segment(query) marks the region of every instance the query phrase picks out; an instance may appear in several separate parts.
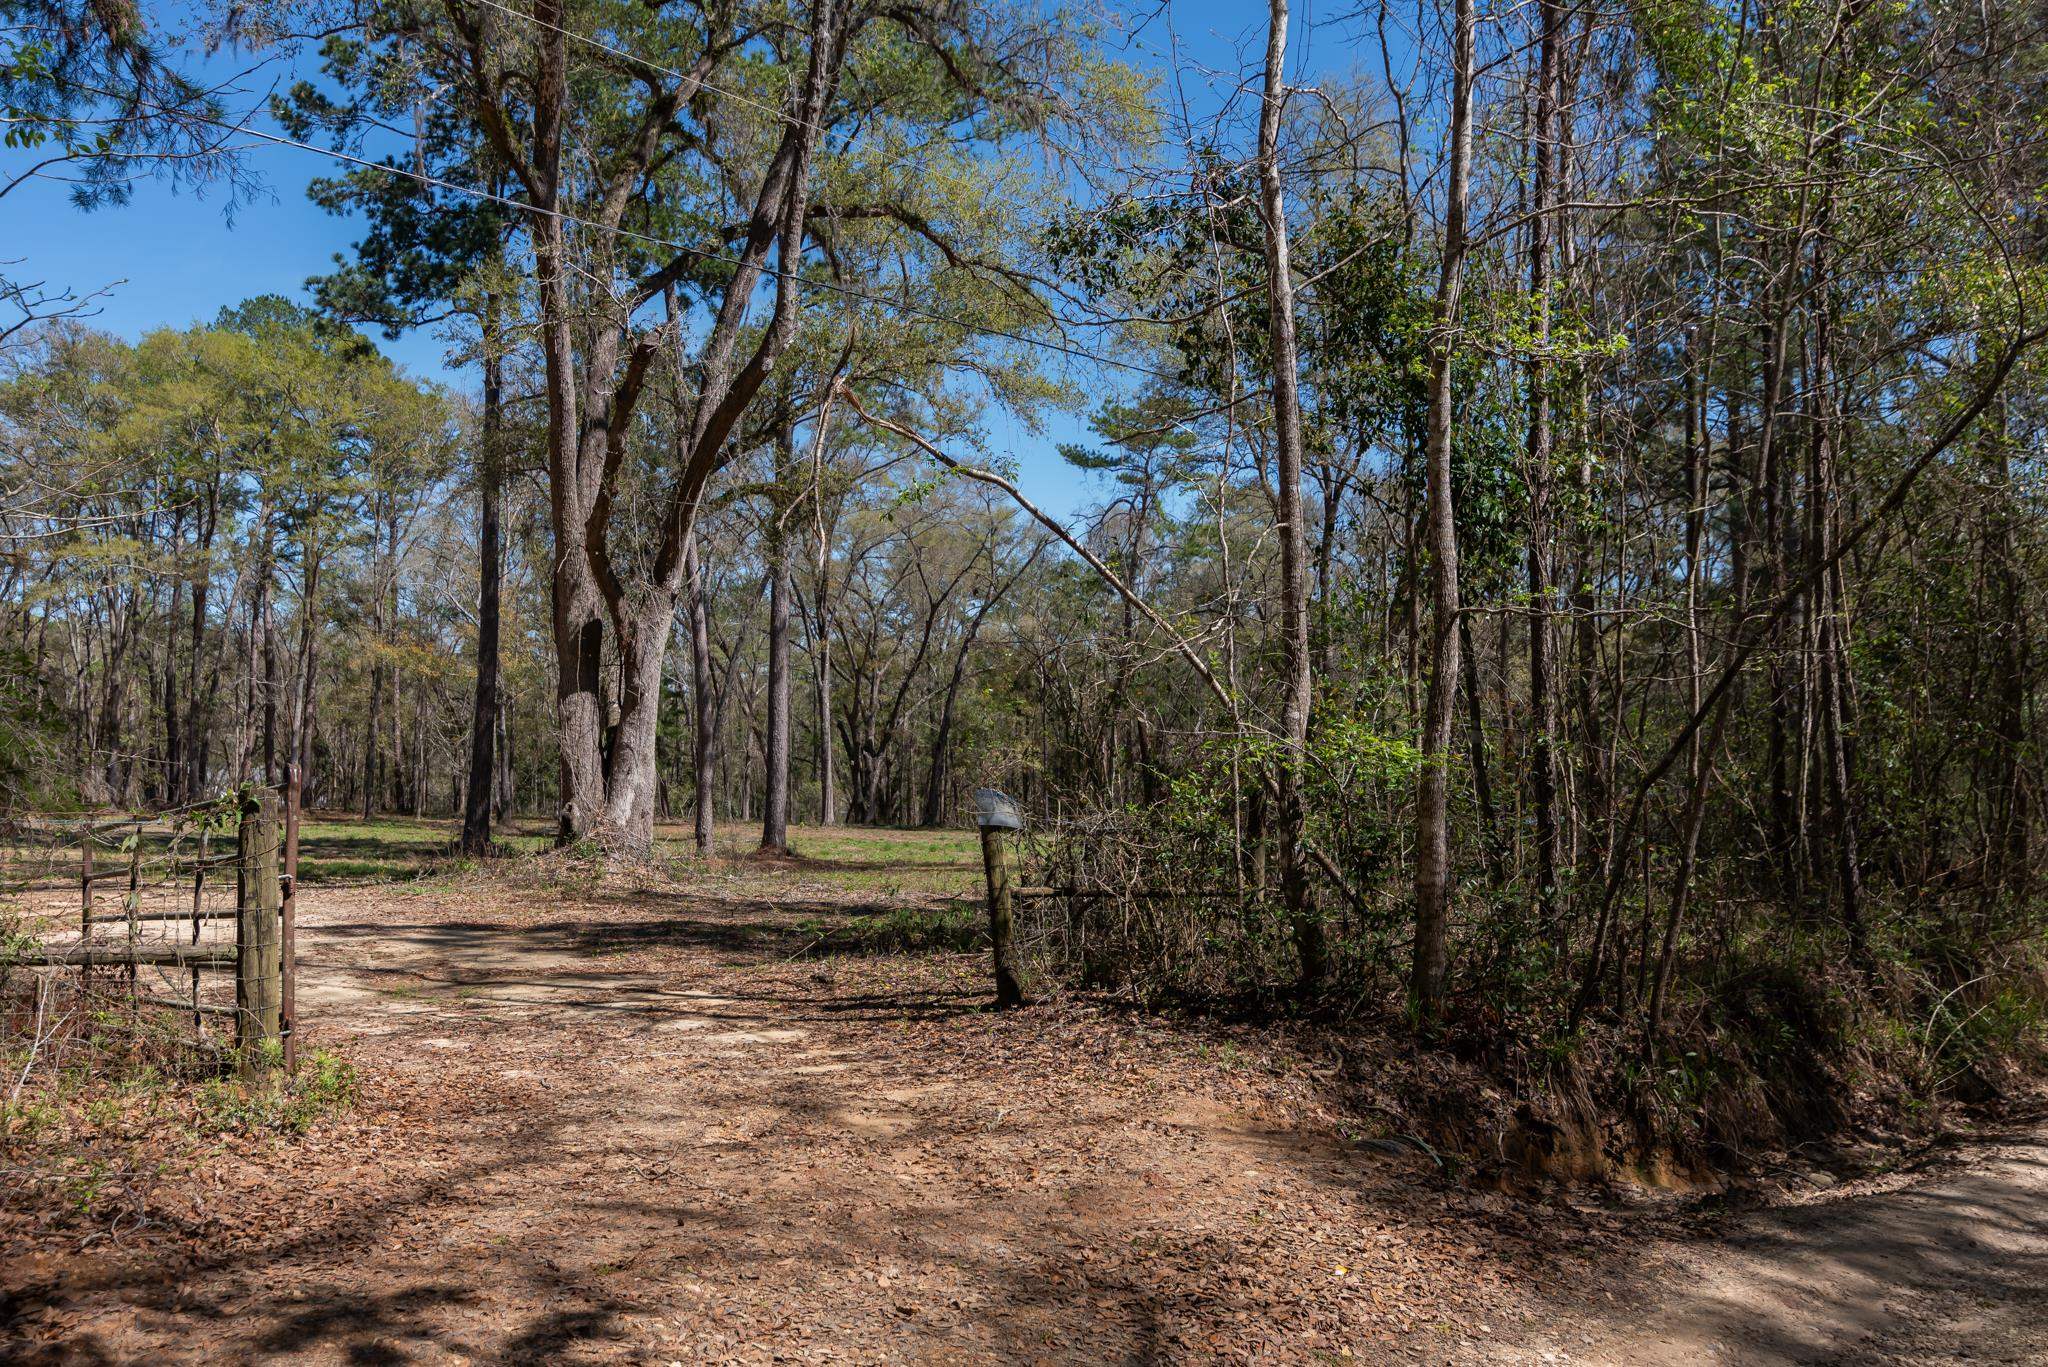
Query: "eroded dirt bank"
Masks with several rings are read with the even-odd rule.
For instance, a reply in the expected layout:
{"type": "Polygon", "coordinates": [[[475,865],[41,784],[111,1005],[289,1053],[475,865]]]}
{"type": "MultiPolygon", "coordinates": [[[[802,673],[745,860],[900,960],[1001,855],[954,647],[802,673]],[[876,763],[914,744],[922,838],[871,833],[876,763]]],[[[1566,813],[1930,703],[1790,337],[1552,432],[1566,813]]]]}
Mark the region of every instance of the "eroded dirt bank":
{"type": "Polygon", "coordinates": [[[1524,1339],[1498,1360],[1664,1365],[1701,1363],[2015,1364],[2048,1362],[2048,1129],[2019,1127],[1982,1133],[1924,1168],[1820,1195],[1801,1204],[1755,1212],[1692,1238],[1658,1238],[1636,1252],[1632,1265],[1613,1269],[1619,1296],[1562,1295],[1529,1321],[1524,1339]]]}

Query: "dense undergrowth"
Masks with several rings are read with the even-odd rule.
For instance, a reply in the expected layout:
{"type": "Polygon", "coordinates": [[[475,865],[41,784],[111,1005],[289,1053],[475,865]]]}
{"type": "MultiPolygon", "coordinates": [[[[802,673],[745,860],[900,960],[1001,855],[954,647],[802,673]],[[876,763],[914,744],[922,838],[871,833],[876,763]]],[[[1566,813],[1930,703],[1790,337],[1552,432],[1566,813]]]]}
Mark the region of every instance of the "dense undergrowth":
{"type": "Polygon", "coordinates": [[[1348,794],[1342,852],[1367,876],[1314,902],[1330,961],[1320,981],[1304,983],[1295,932],[1272,871],[1245,848],[1258,842],[1257,823],[1197,783],[1154,811],[1110,813],[1054,824],[1027,843],[1028,879],[1075,892],[1030,906],[1025,936],[1041,979],[1112,991],[1144,1005],[1254,1018],[1281,1016],[1311,1025],[1353,1054],[1354,1093],[1423,1127],[1437,1148],[1563,1176],[1744,1169],[1769,1153],[1871,1133],[1905,1135],[1933,1128],[1953,1105],[1991,1105],[2036,1085],[2048,1060],[2048,955],[2023,910],[1962,916],[1938,899],[1871,902],[1859,951],[1839,923],[1724,886],[1695,888],[1696,917],[1681,927],[1660,1019],[1650,1020],[1662,906],[1618,903],[1617,931],[1593,977],[1584,917],[1544,920],[1529,889],[1476,871],[1459,892],[1451,939],[1451,989],[1443,1018],[1423,1028],[1413,1018],[1404,969],[1412,923],[1407,884],[1356,847],[1395,835],[1368,800],[1348,794]]]}

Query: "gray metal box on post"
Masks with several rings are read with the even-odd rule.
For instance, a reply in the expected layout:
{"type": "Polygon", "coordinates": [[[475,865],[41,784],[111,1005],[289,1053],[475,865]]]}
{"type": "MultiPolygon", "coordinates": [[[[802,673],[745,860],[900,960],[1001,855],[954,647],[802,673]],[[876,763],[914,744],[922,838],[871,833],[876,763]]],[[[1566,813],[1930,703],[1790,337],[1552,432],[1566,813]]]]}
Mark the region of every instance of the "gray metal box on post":
{"type": "Polygon", "coordinates": [[[984,863],[996,993],[996,1008],[1001,1010],[1023,1005],[1024,998],[1010,957],[1013,921],[1012,863],[1004,832],[1024,830],[1024,819],[1013,802],[1005,794],[991,788],[977,788],[974,795],[984,863]]]}

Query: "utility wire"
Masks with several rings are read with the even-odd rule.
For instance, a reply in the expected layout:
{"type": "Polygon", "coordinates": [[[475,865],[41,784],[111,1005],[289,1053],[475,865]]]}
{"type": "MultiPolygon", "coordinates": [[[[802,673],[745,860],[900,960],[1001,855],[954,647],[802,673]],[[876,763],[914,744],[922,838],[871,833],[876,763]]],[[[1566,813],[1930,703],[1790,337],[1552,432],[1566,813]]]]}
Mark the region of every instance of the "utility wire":
{"type": "MultiPolygon", "coordinates": [[[[82,92],[171,115],[177,118],[405,179],[527,214],[551,218],[599,233],[617,236],[729,266],[742,265],[740,258],[620,226],[607,225],[564,210],[544,208],[507,196],[263,130],[136,97],[119,95],[59,76],[55,79],[82,92]]],[[[1035,337],[926,310],[838,282],[804,276],[801,272],[762,262],[757,269],[774,278],[791,280],[800,288],[811,288],[873,304],[917,319],[1173,383],[1180,377],[1150,366],[1110,357],[1065,342],[1035,337]]]]}
{"type": "Polygon", "coordinates": [[[702,88],[727,97],[772,115],[785,122],[792,122],[827,136],[829,130],[818,124],[796,118],[790,113],[761,101],[653,60],[630,50],[611,45],[593,36],[541,19],[537,16],[514,9],[495,0],[473,0],[473,2],[517,20],[551,31],[595,49],[681,80],[694,80],[702,88]]]}

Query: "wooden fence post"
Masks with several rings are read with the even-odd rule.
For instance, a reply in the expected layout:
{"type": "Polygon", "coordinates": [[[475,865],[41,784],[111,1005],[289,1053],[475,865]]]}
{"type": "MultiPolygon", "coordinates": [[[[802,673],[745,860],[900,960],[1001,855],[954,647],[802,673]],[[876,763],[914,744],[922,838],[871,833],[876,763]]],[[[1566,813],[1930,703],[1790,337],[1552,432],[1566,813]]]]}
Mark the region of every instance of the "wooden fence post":
{"type": "Polygon", "coordinates": [[[1023,822],[1009,799],[993,789],[977,789],[975,796],[985,872],[997,1009],[1004,1010],[1023,1005],[1024,998],[1012,962],[1013,899],[1011,858],[1004,832],[1021,828],[1023,822]]]}
{"type": "Polygon", "coordinates": [[[281,835],[278,794],[263,787],[244,803],[240,821],[237,900],[236,1041],[243,1078],[256,1079],[268,1073],[272,1062],[268,1046],[278,1040],[280,1031],[280,931],[281,889],[279,862],[281,835]]]}

